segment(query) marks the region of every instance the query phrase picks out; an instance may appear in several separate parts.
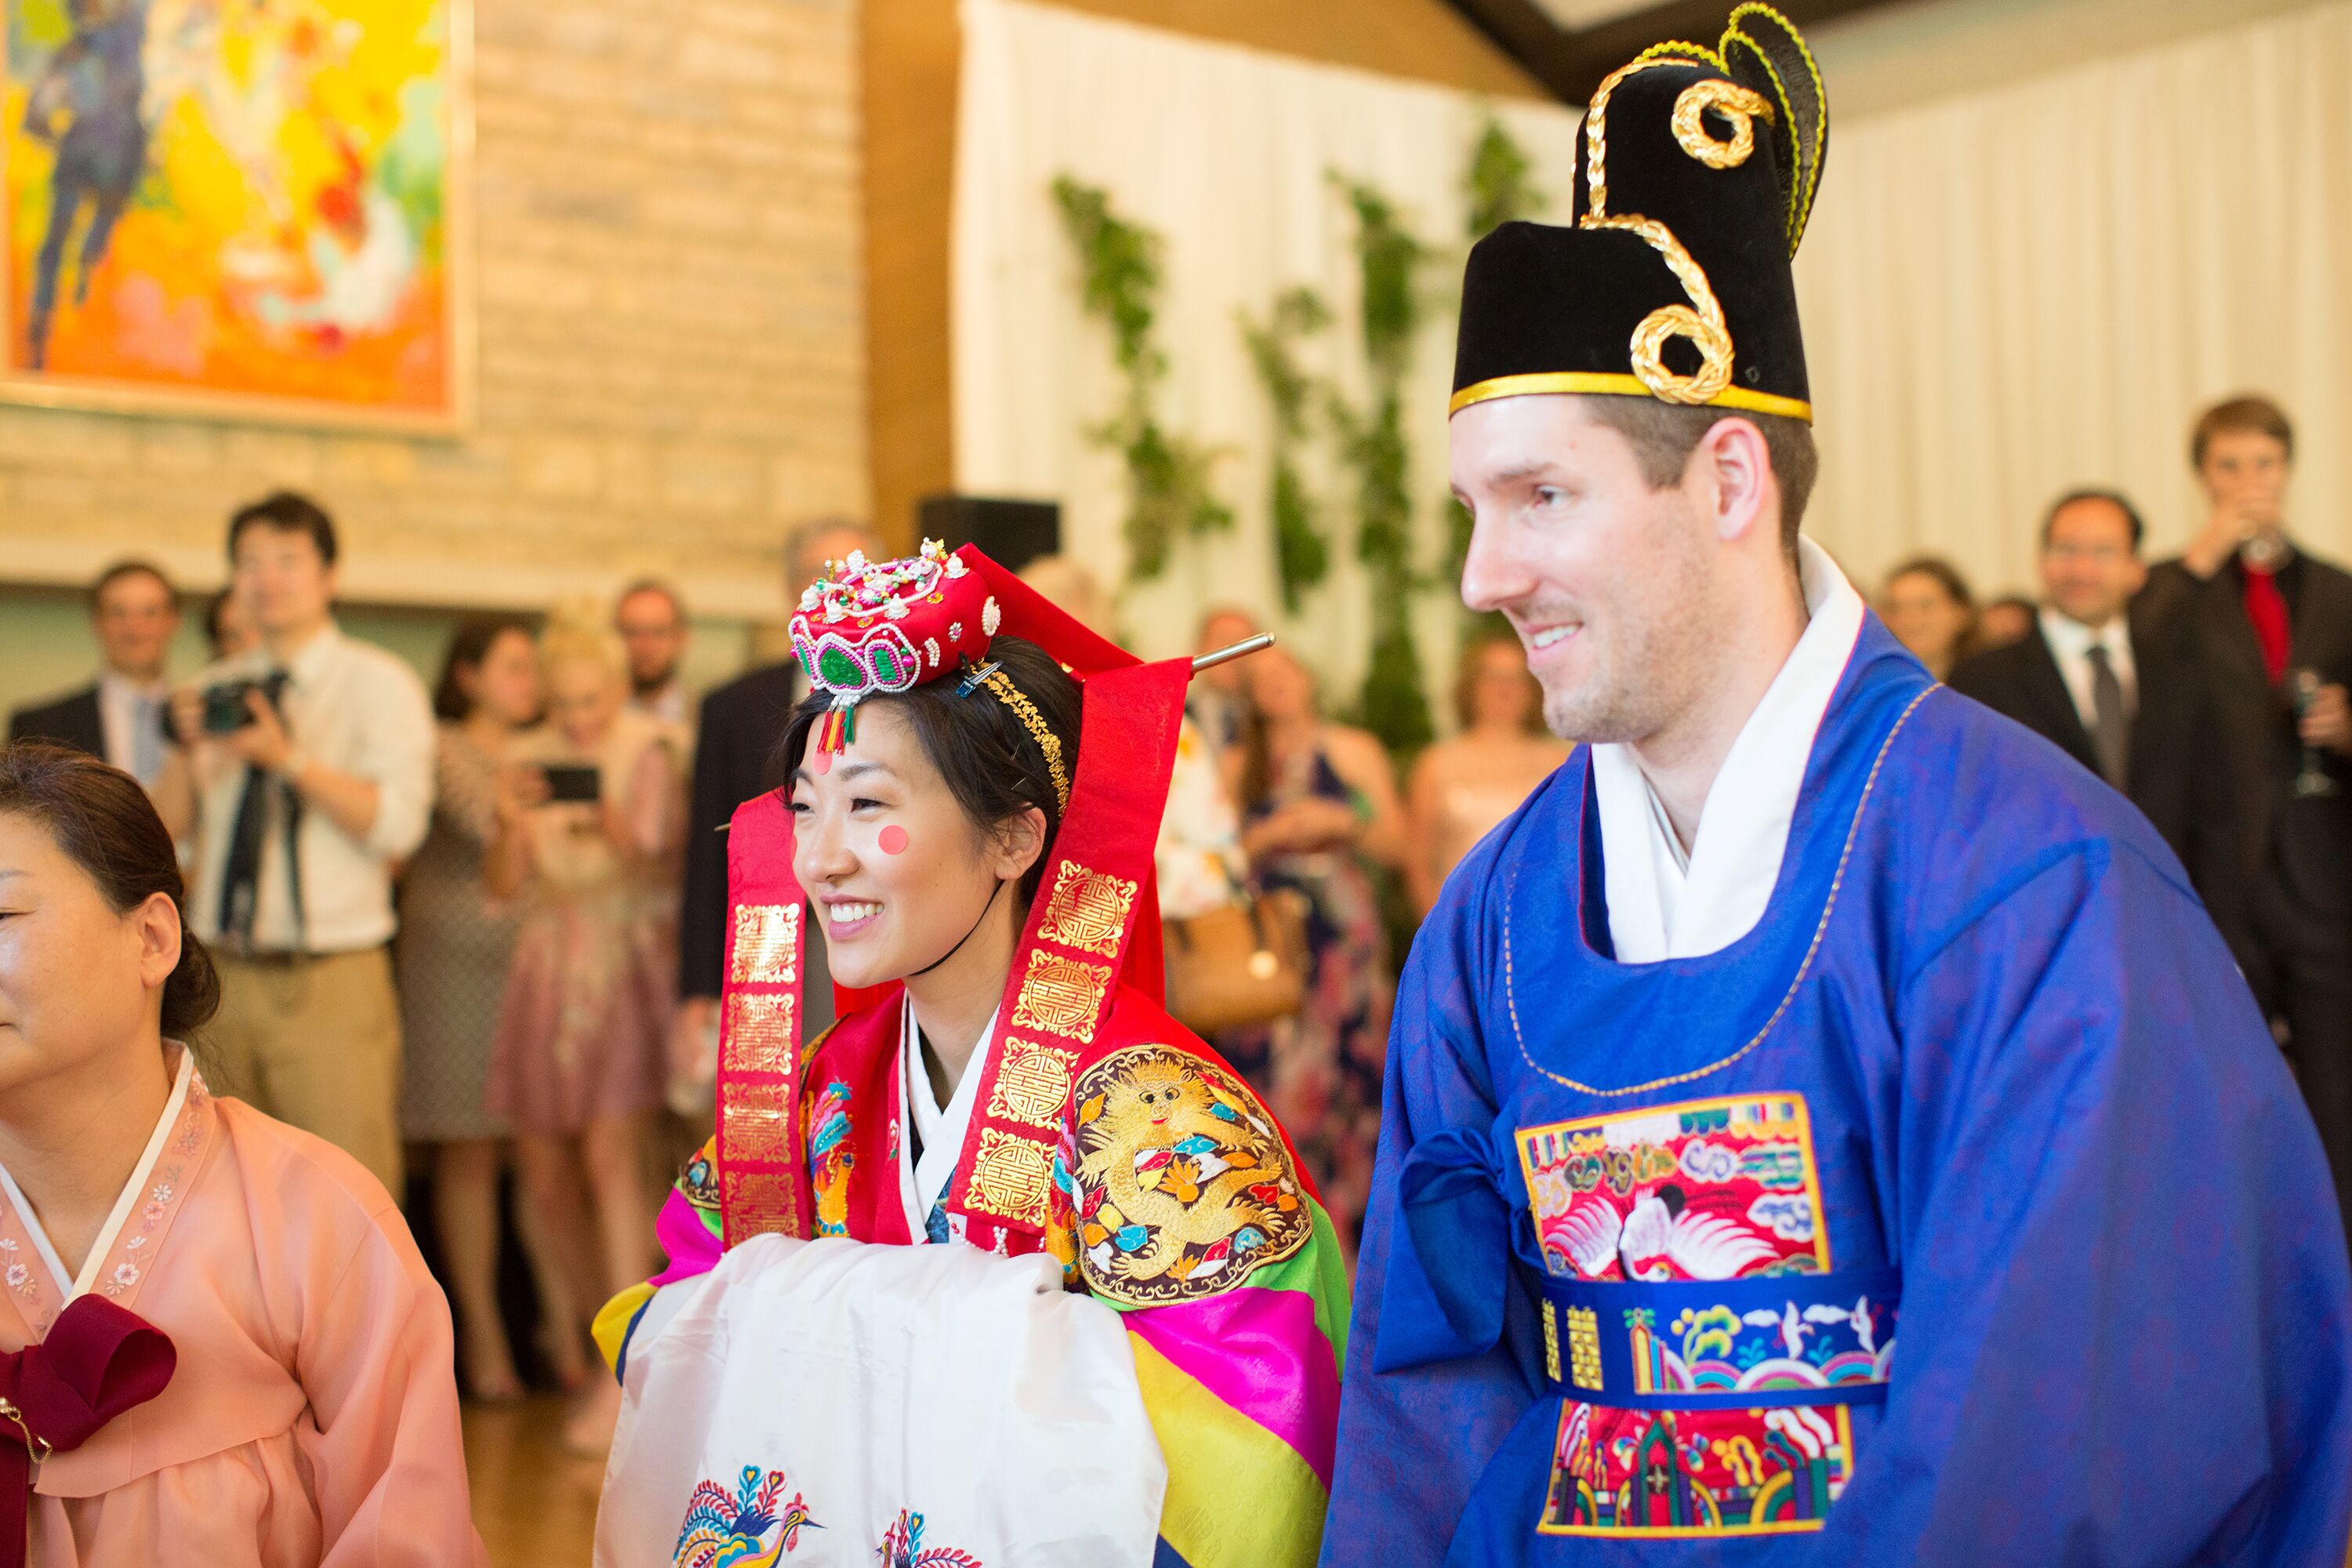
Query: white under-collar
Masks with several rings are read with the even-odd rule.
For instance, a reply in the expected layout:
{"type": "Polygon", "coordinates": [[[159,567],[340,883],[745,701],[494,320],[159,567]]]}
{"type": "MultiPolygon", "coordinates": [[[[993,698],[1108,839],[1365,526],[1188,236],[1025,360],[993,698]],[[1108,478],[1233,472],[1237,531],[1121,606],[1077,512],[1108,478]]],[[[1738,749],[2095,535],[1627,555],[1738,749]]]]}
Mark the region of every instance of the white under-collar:
{"type": "Polygon", "coordinates": [[[79,1275],[69,1279],[68,1273],[33,1208],[5,1165],[0,1165],[0,1183],[56,1284],[60,1296],[69,1300],[92,1288],[98,1271],[145,1191],[170,1133],[181,1115],[189,1094],[194,1072],[193,1052],[182,1045],[172,1091],[142,1153],[87,1255],[79,1275]]]}
{"type": "Polygon", "coordinates": [[[919,1136],[923,1147],[919,1163],[912,1158],[913,1137],[902,1136],[899,1141],[901,1191],[910,1235],[918,1245],[926,1240],[926,1221],[957,1168],[972,1118],[978,1089],[993,1048],[998,1015],[993,1012],[948,1103],[938,1103],[921,1054],[919,1029],[909,995],[902,1001],[902,1069],[898,1079],[903,1127],[919,1136]]]}
{"type": "Polygon", "coordinates": [[[1801,584],[1810,617],[1807,629],[1737,737],[1706,795],[1695,841],[1685,858],[1662,806],[1629,746],[1596,743],[1591,751],[1604,862],[1604,893],[1615,956],[1622,963],[1641,963],[1714,953],[1745,936],[1761,919],[1775,887],[1814,738],[1864,625],[1864,603],[1827,552],[1802,537],[1799,542],[1801,584]]]}

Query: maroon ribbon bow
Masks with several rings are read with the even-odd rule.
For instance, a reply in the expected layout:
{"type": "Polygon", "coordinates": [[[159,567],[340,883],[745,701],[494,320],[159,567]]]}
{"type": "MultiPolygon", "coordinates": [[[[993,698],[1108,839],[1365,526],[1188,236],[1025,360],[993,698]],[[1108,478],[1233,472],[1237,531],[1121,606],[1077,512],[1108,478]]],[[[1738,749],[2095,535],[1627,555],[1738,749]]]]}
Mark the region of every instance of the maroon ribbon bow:
{"type": "Polygon", "coordinates": [[[0,1352],[0,1568],[24,1568],[29,1555],[29,1508],[34,1464],[50,1454],[79,1447],[116,1416],[159,1395],[176,1369],[176,1350],[168,1336],[138,1316],[101,1298],[84,1295],[68,1302],[43,1342],[13,1352],[0,1352]]]}

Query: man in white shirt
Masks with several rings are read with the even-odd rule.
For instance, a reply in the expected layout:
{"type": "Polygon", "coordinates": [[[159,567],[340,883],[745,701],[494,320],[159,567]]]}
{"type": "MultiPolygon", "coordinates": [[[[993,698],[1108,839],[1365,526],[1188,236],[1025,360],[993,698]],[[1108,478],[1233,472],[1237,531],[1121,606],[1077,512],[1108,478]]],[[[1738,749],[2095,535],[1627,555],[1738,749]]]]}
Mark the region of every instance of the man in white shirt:
{"type": "Polygon", "coordinates": [[[2145,526],[2128,500],[2115,491],[2083,488],[2061,497],[2044,516],[2039,565],[2044,596],[2033,635],[1962,663],[1948,678],[1951,687],[2036,731],[2137,805],[2188,868],[2201,892],[2208,892],[2211,801],[2219,781],[2203,761],[2204,688],[2190,659],[2131,607],[2148,574],[2140,553],[2145,526]]]}
{"type": "Polygon", "coordinates": [[[1569,224],[1504,223],[1472,248],[1464,281],[1450,433],[1453,485],[1475,523],[1461,584],[1469,608],[1506,615],[1525,645],[1551,729],[1580,747],[1451,874],[1399,980],[1372,1193],[1358,1268],[1323,1568],[1450,1565],[1980,1564],[2337,1562],[2352,1519],[2352,1394],[2303,1370],[2352,1357],[2352,1278],[2323,1150],[2246,985],[2171,854],[2126,802],[2032,736],[1937,683],[1797,531],[1815,477],[1810,392],[1790,263],[1816,192],[1828,131],[1816,62],[1777,13],[1743,4],[1717,47],[1660,46],[1606,79],[1585,116],[1569,224]]]}
{"type": "Polygon", "coordinates": [[[398,1194],[402,1155],[396,1117],[401,1037],[387,950],[395,926],[392,870],[423,841],[430,814],[435,733],[429,701],[419,678],[389,652],[343,637],[332,618],[338,543],[330,517],[307,497],[281,491],[238,510],[228,530],[235,590],[261,634],[261,647],[215,665],[173,695],[174,730],[188,745],[183,784],[165,817],[178,834],[190,824],[171,821],[175,807],[202,829],[190,912],[197,933],[214,947],[223,979],[223,1006],[208,1036],[227,1089],[277,1117],[339,1143],[398,1194]]]}
{"type": "Polygon", "coordinates": [[[169,694],[164,668],[181,620],[176,591],[157,566],[134,559],[117,563],[101,574],[89,593],[91,625],[101,652],[103,671],[95,685],[47,704],[17,711],[11,717],[10,740],[47,739],[89,752],[137,778],[151,793],[156,788],[168,749],[163,716],[169,694]]]}

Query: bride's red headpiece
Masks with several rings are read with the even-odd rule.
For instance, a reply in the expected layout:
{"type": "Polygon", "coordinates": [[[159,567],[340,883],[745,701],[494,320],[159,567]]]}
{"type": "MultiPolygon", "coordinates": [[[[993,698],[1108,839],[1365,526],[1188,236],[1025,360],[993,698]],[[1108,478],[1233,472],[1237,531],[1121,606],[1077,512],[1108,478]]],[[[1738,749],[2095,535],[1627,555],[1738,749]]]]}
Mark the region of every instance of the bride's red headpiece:
{"type": "MultiPolygon", "coordinates": [[[[834,698],[814,747],[822,757],[854,744],[856,706],[942,679],[961,680],[974,700],[1000,700],[1039,739],[1065,807],[1048,866],[1013,959],[970,1136],[946,1205],[974,1229],[1041,1230],[1052,1158],[1072,1088],[1122,983],[1160,995],[1161,965],[1152,861],[1191,665],[1181,658],[1147,665],[1077,622],[971,545],[950,552],[928,541],[916,556],[872,563],[854,555],[808,589],[790,624],[793,647],[814,686],[834,698]],[[1055,764],[1058,747],[1027,698],[987,656],[1000,635],[1034,642],[1081,682],[1084,696],[1077,758],[1055,764]]],[[[782,796],[772,792],[740,806],[730,826],[729,933],[722,1013],[718,1112],[720,1197],[727,1245],[761,1231],[809,1236],[814,1217],[802,1132],[802,961],[807,906],[793,871],[792,818],[782,796]]],[[[887,998],[835,989],[839,1012],[887,998]]]]}

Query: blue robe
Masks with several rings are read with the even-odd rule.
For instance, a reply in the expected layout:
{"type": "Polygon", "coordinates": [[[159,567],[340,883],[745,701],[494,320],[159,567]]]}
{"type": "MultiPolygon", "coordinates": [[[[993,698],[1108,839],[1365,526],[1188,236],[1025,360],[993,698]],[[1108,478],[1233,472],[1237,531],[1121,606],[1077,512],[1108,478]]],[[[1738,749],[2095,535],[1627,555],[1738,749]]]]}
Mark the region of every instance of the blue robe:
{"type": "Polygon", "coordinates": [[[1771,903],[1753,931],[1715,954],[1631,967],[1611,957],[1594,798],[1581,750],[1459,867],[1414,945],[1396,1008],[1377,1173],[1360,1264],[1324,1563],[1348,1568],[1427,1564],[2342,1564],[2352,1509],[2352,1331],[2345,1237],[2318,1140],[2250,994],[2170,852],[2125,800],[2025,730],[1940,687],[1870,618],[1817,734],[1771,903]]]}

